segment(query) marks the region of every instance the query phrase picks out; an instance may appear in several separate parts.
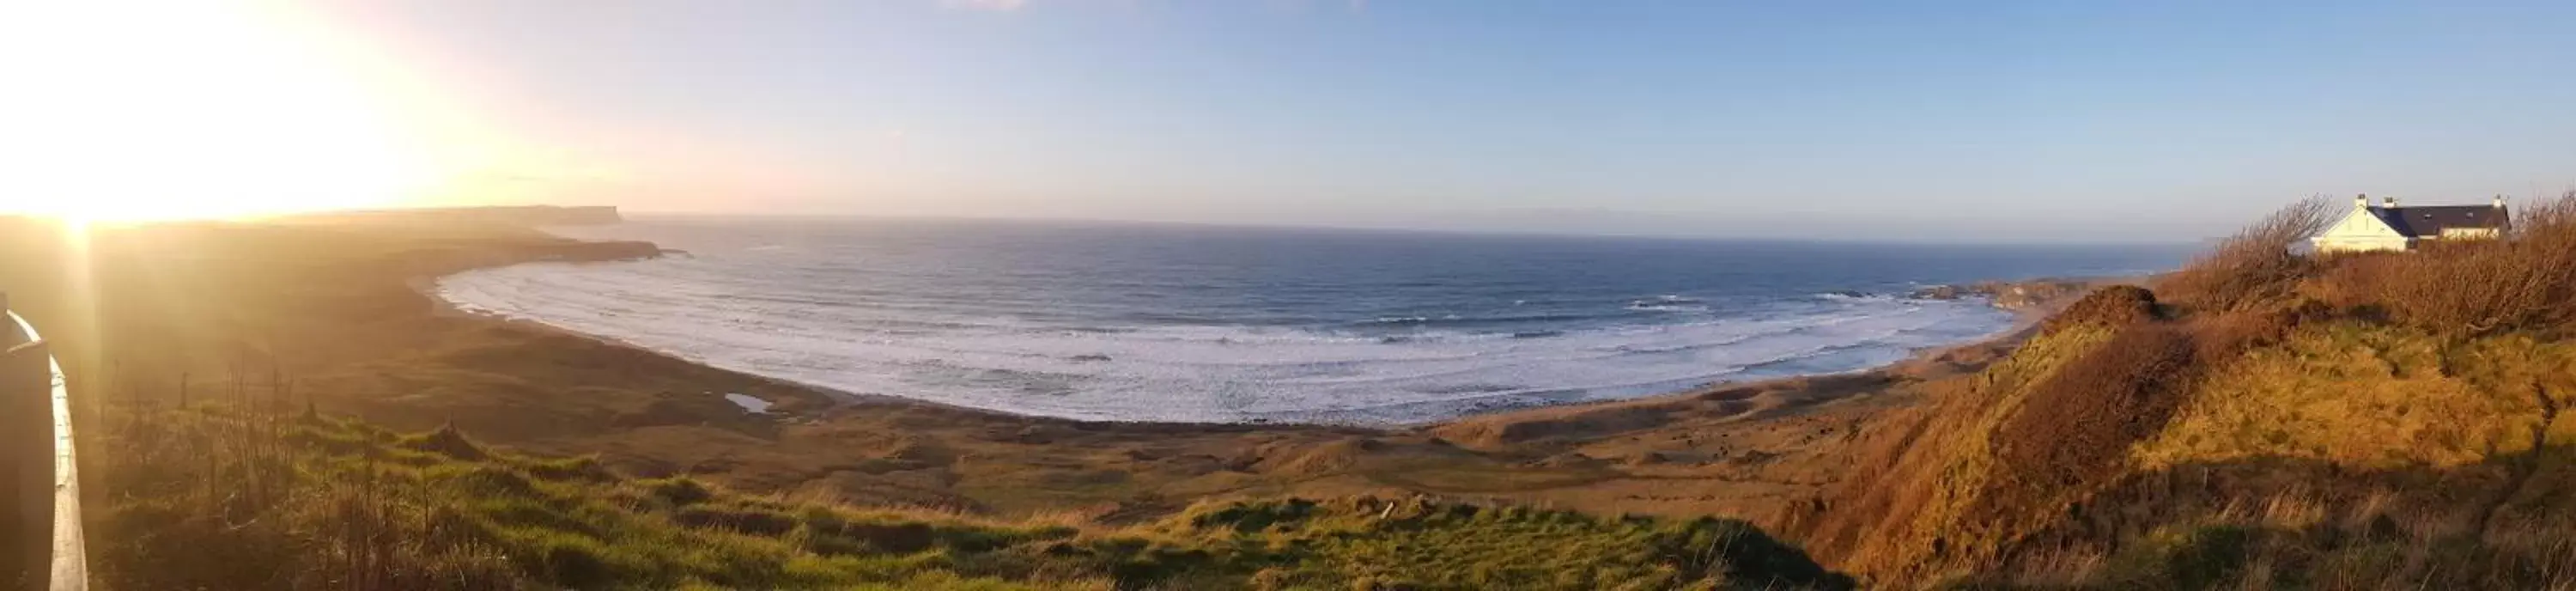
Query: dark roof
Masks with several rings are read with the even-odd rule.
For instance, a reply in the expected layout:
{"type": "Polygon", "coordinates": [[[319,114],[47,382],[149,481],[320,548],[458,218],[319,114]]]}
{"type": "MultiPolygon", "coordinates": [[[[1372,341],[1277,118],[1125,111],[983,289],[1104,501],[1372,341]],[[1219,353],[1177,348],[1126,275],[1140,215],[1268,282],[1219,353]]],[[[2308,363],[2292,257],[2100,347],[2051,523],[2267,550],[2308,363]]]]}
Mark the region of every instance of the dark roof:
{"type": "Polygon", "coordinates": [[[2488,205],[2468,206],[2437,206],[2373,207],[2373,212],[2400,233],[2412,237],[2438,237],[2445,229],[2491,229],[2502,230],[2510,227],[2510,213],[2506,208],[2488,205]]]}

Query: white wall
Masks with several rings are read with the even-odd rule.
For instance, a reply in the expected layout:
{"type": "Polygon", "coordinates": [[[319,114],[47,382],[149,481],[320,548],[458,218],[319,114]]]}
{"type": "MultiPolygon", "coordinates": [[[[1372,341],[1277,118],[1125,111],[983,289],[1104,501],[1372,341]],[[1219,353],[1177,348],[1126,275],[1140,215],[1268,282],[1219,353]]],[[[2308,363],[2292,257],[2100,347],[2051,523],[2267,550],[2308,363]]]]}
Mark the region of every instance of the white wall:
{"type": "Polygon", "coordinates": [[[2356,208],[2311,241],[2319,253],[2389,250],[2406,250],[2411,244],[2411,240],[2393,229],[2367,208],[2356,208]]]}

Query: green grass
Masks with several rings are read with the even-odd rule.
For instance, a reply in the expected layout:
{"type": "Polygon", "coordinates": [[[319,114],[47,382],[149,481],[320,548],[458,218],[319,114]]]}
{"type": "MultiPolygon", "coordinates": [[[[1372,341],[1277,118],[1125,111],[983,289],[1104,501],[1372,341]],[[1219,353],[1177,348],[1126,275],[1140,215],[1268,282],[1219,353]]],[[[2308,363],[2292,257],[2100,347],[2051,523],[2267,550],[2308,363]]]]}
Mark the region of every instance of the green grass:
{"type": "Polygon", "coordinates": [[[531,458],[479,445],[453,428],[406,436],[352,420],[201,408],[111,412],[88,446],[119,450],[96,466],[91,541],[102,589],[657,589],[690,588],[845,589],[1629,589],[1848,588],[1851,583],[1741,521],[1604,518],[1568,512],[1407,499],[1278,500],[1194,506],[1178,515],[1138,525],[1112,527],[1064,519],[1002,520],[923,510],[850,507],[739,493],[687,477],[640,479],[616,475],[589,458],[531,458]]]}

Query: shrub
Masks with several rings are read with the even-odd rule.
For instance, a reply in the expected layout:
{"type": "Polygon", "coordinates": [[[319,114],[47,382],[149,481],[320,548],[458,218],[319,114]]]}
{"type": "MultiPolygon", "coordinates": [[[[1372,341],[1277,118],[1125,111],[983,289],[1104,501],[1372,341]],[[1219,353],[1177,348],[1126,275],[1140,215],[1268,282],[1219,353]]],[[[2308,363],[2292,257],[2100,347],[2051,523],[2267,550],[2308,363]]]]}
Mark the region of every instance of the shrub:
{"type": "Polygon", "coordinates": [[[706,485],[688,477],[683,476],[663,479],[643,481],[643,485],[651,496],[677,507],[706,501],[714,497],[714,492],[706,485]]]}
{"type": "Polygon", "coordinates": [[[487,453],[458,430],[452,424],[447,424],[428,434],[407,438],[404,443],[406,447],[414,450],[445,455],[452,458],[467,460],[479,460],[489,457],[487,453]]]}
{"type": "Polygon", "coordinates": [[[2414,252],[2333,257],[2331,268],[2314,282],[2309,291],[2341,308],[2404,323],[2440,335],[2459,338],[2521,330],[2544,331],[2562,335],[2576,332],[2576,190],[2520,211],[2515,227],[2506,240],[2428,241],[2414,252]]]}
{"type": "Polygon", "coordinates": [[[2335,207],[2325,197],[2314,197],[2293,203],[2220,241],[2213,249],[2160,281],[2157,289],[2167,300],[2185,304],[2196,310],[2223,311],[2243,309],[2278,300],[2291,293],[2298,281],[2312,269],[2312,260],[2294,251],[2334,220],[2335,207]]]}

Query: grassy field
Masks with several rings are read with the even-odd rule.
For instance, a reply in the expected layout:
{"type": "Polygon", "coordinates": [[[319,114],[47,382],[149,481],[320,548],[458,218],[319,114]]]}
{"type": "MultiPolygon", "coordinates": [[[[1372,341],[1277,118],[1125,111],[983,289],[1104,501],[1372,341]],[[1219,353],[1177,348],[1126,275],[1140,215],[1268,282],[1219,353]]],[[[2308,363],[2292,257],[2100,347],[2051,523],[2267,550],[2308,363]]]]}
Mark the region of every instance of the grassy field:
{"type": "Polygon", "coordinates": [[[87,445],[118,453],[100,454],[90,536],[100,589],[673,589],[678,588],[869,589],[1842,589],[1853,584],[1741,521],[1605,517],[1568,512],[1402,498],[1291,499],[1197,504],[1167,518],[1109,526],[1068,515],[1003,521],[935,510],[859,508],[808,499],[739,493],[691,478],[627,478],[588,458],[534,458],[491,449],[450,428],[406,436],[353,420],[256,402],[110,410],[87,445]]]}

